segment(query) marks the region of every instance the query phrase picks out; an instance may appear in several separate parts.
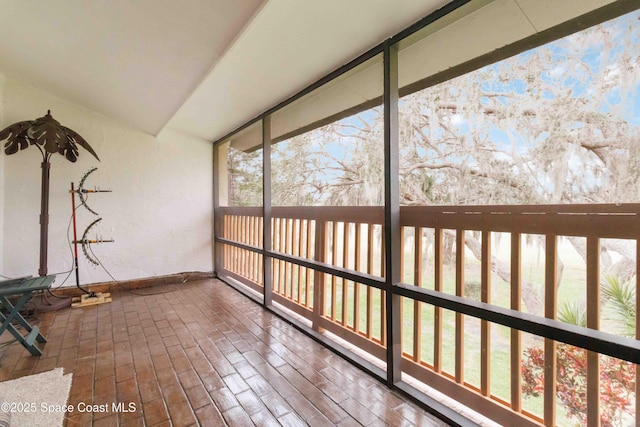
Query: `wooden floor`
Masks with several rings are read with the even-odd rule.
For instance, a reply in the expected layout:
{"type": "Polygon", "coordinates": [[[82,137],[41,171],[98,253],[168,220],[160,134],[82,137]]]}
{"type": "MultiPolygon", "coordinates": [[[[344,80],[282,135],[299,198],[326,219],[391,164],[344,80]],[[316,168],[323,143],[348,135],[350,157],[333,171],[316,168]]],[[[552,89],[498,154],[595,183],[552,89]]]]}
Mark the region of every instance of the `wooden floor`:
{"type": "Polygon", "coordinates": [[[136,411],[127,413],[69,413],[66,426],[223,426],[279,425],[290,426],[371,425],[412,426],[440,426],[444,424],[413,404],[218,280],[207,280],[185,284],[160,286],[132,291],[112,292],[113,303],[83,308],[66,309],[40,315],[39,324],[48,341],[41,357],[33,357],[17,343],[8,341],[8,333],[1,337],[6,343],[0,350],[0,381],[64,367],[65,373],[74,373],[69,404],[110,404],[114,402],[135,403],[136,411]]]}

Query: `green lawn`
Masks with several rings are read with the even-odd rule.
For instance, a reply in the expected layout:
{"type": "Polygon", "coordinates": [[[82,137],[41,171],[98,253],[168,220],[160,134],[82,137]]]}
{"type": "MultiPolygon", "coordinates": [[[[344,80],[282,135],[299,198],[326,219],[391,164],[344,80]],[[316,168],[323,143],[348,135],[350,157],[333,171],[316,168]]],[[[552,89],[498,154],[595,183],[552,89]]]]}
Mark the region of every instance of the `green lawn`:
{"type": "MultiPolygon", "coordinates": [[[[559,252],[563,267],[557,297],[559,307],[570,301],[584,301],[586,297],[586,264],[567,242],[560,240],[559,252]]],[[[491,393],[507,401],[510,399],[510,329],[499,325],[491,325],[491,376],[490,381],[491,393]]],[[[360,291],[359,315],[358,324],[361,331],[366,330],[367,308],[367,286],[348,282],[343,292],[342,279],[336,278],[336,297],[331,294],[331,282],[328,278],[325,294],[325,314],[330,315],[335,297],[336,314],[335,321],[342,321],[343,294],[348,303],[347,324],[353,326],[355,314],[353,308],[356,285],[360,291]]],[[[464,376],[466,381],[476,386],[480,386],[480,320],[465,316],[464,356],[465,363],[464,376]]],[[[542,294],[544,287],[544,250],[534,245],[524,244],[522,256],[522,279],[534,284],[542,294]]],[[[445,310],[443,316],[443,370],[451,374],[455,372],[455,313],[445,310]]],[[[434,307],[421,303],[421,360],[433,364],[433,349],[434,307]]],[[[413,354],[414,302],[404,298],[402,317],[402,336],[403,352],[413,354]]],[[[503,307],[510,307],[510,285],[494,273],[491,279],[491,303],[503,307]]],[[[374,288],[371,293],[371,308],[373,315],[372,333],[375,338],[381,339],[382,292],[374,288]]],[[[465,283],[479,286],[481,270],[479,262],[466,250],[465,255],[465,283]]],[[[455,294],[455,266],[450,264],[445,266],[443,277],[444,292],[455,294]]],[[[532,398],[524,397],[522,403],[524,409],[539,416],[543,414],[543,397],[532,398]]],[[[422,286],[433,289],[433,259],[427,259],[424,264],[422,286]]],[[[409,249],[405,254],[404,282],[413,283],[413,255],[409,249]]],[[[493,248],[493,255],[509,265],[509,245],[508,240],[493,248]]],[[[523,334],[523,350],[534,345],[540,346],[544,343],[539,337],[523,334]]],[[[557,417],[559,425],[571,425],[576,420],[569,420],[559,403],[557,417]]]]}

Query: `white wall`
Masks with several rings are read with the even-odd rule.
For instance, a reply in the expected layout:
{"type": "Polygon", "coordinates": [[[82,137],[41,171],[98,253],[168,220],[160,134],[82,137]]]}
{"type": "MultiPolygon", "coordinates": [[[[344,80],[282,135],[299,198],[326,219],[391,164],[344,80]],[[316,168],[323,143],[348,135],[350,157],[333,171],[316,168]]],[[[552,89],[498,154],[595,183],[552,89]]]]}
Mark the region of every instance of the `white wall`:
{"type": "MultiPolygon", "coordinates": [[[[92,245],[93,251],[117,280],[142,278],[188,271],[212,271],[211,225],[212,221],[212,146],[210,142],[170,130],[154,137],[27,85],[6,78],[0,96],[1,126],[42,116],[50,109],[53,117],[85,138],[100,157],[100,163],[81,147],[78,162],[71,163],[58,153],[51,158],[50,216],[48,273],[70,270],[72,264],[67,235],[71,213],[70,182],[77,183],[92,166],[99,167],[87,180],[85,187],[110,189],[114,192],[90,195],[88,203],[103,219],[91,232],[90,237],[114,238],[116,243],[92,245]]],[[[0,214],[0,274],[8,276],[37,275],[39,262],[39,228],[41,155],[36,147],[29,148],[0,160],[0,200],[4,217],[0,214]]],[[[110,281],[109,276],[99,267],[95,267],[79,252],[80,280],[82,284],[110,281]]],[[[81,207],[77,210],[79,239],[87,226],[97,217],[81,207]]],[[[75,285],[73,275],[65,285],[75,285]]],[[[60,283],[66,275],[60,275],[56,283],[60,283]]]]}

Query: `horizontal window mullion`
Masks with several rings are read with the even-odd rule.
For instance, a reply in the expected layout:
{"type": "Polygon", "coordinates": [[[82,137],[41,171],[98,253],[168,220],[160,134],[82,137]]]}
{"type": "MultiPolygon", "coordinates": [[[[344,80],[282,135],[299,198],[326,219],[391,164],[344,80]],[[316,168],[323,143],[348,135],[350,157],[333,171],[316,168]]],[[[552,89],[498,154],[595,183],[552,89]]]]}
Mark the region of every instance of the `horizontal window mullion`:
{"type": "Polygon", "coordinates": [[[261,248],[254,246],[219,237],[216,237],[215,242],[226,244],[236,247],[254,252],[280,260],[290,262],[294,264],[313,269],[324,273],[333,275],[338,277],[367,285],[379,289],[384,289],[385,282],[383,278],[355,271],[308,259],[290,255],[275,251],[266,251],[261,248]]]}
{"type": "Polygon", "coordinates": [[[216,237],[214,242],[225,244],[243,249],[250,251],[259,253],[263,255],[264,255],[264,251],[262,248],[255,246],[220,237],[216,237]]]}
{"type": "Polygon", "coordinates": [[[525,332],[565,343],[588,350],[593,351],[637,364],[640,363],[640,340],[636,340],[617,336],[600,331],[581,327],[565,323],[557,320],[545,318],[498,306],[448,294],[401,283],[394,287],[394,293],[432,305],[464,314],[525,332]]]}
{"type": "Polygon", "coordinates": [[[294,256],[274,251],[265,251],[264,254],[273,258],[289,262],[319,271],[323,273],[330,274],[341,278],[359,283],[379,289],[384,289],[385,285],[385,280],[379,277],[332,265],[304,258],[294,256]]]}

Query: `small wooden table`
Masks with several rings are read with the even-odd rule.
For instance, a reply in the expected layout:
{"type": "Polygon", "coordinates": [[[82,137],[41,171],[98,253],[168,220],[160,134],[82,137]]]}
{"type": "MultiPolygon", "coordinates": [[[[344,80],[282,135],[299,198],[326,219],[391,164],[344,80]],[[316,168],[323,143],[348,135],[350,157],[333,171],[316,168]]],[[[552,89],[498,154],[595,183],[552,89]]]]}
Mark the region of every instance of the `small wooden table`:
{"type": "Polygon", "coordinates": [[[55,279],[55,275],[38,277],[28,277],[24,278],[0,281],[0,302],[5,310],[0,312],[0,319],[3,323],[0,327],[0,336],[7,330],[33,355],[40,356],[42,353],[35,343],[36,341],[43,344],[47,341],[40,333],[37,325],[31,326],[20,313],[24,306],[31,296],[34,291],[49,289],[55,279]],[[27,331],[27,335],[23,336],[11,322],[15,321],[27,331]],[[19,295],[19,300],[13,305],[6,297],[15,295],[19,295]]]}

